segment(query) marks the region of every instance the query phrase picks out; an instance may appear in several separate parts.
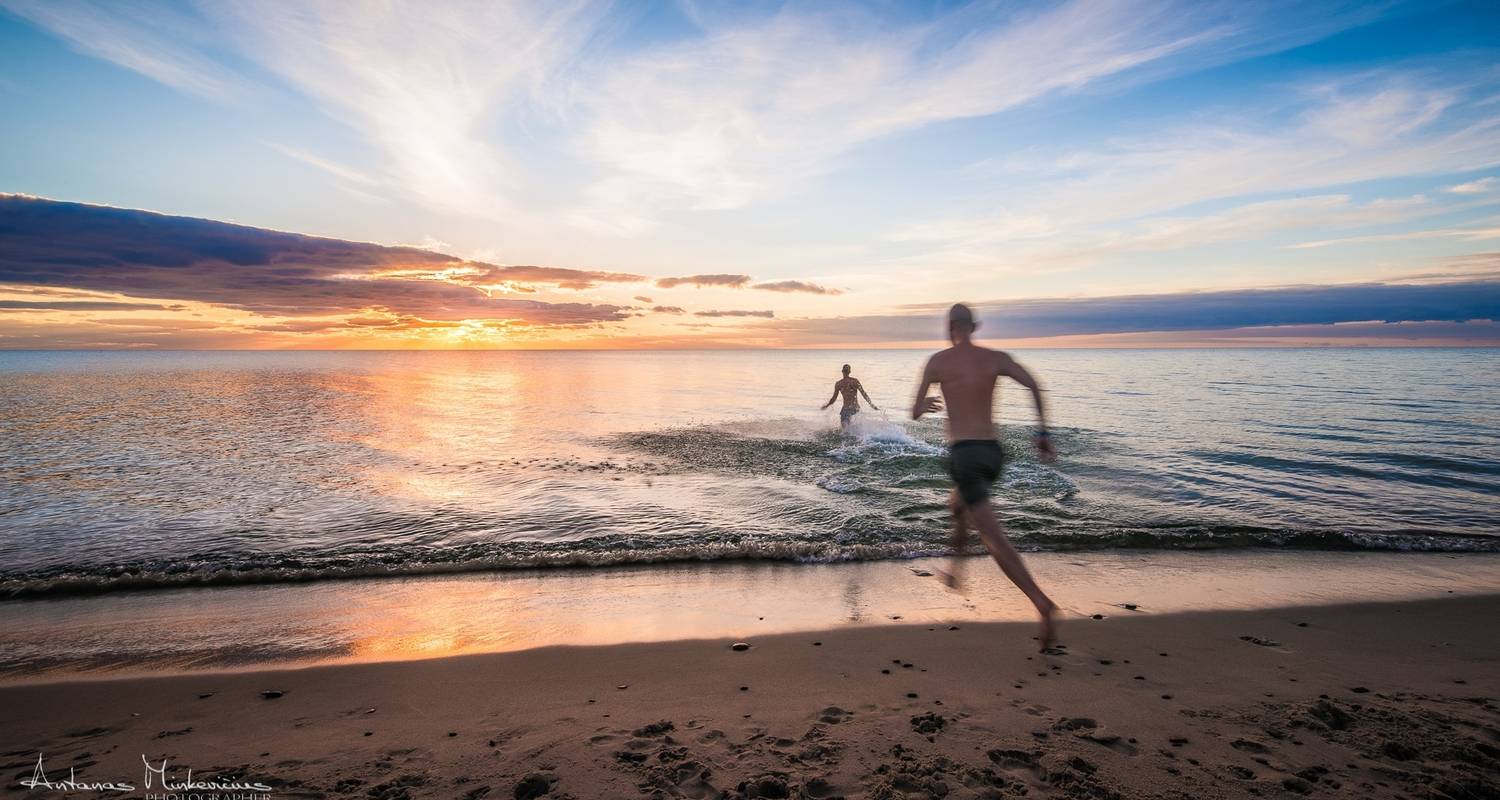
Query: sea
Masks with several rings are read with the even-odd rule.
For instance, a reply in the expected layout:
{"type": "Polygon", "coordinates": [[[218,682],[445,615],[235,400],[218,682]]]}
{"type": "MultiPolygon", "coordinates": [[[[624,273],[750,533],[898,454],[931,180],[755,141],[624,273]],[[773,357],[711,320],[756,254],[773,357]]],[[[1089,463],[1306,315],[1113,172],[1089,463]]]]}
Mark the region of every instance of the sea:
{"type": "MultiPolygon", "coordinates": [[[[800,564],[923,558],[949,553],[943,418],[908,418],[925,352],[912,350],[741,350],[737,351],[157,352],[0,352],[0,599],[370,577],[728,561],[800,564]],[[820,411],[846,362],[874,400],[841,432],[835,407],[820,411]]],[[[1500,349],[1323,349],[1025,350],[1014,355],[1043,382],[1060,459],[1040,464],[1031,445],[1035,417],[1028,391],[1004,385],[996,424],[1008,463],[994,494],[1001,521],[1021,551],[1159,551],[1265,548],[1299,551],[1500,553],[1500,349]]]]}

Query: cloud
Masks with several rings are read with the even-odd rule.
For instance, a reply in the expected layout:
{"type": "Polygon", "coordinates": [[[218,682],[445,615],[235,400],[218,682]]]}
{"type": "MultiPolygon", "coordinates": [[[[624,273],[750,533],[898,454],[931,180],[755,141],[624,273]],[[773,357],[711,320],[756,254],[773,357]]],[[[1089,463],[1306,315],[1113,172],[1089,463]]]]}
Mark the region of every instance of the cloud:
{"type": "MultiPolygon", "coordinates": [[[[299,148],[273,142],[267,142],[268,146],[289,157],[320,169],[344,180],[367,188],[378,185],[378,181],[373,177],[352,167],[317,156],[299,148]]],[[[439,247],[428,247],[425,249],[442,249],[439,247]]],[[[441,242],[432,243],[441,246],[441,242]]]]}
{"type": "Polygon", "coordinates": [[[447,213],[497,218],[522,194],[522,174],[510,149],[493,140],[490,127],[498,115],[522,104],[560,63],[575,58],[603,19],[602,7],[590,2],[445,4],[326,2],[296,6],[269,0],[223,2],[0,0],[0,5],[68,40],[82,50],[181,90],[229,105],[290,90],[316,100],[324,112],[367,140],[383,163],[378,176],[283,146],[282,151],[371,191],[373,183],[447,213]]]}
{"type": "Polygon", "coordinates": [[[1454,228],[1432,229],[1386,234],[1378,234],[1312,241],[1291,245],[1290,249],[1312,249],[1340,245],[1447,238],[1474,241],[1500,238],[1500,226],[1482,228],[1454,228]]]}
{"type": "Polygon", "coordinates": [[[567,150],[589,166],[555,217],[626,235],[650,228],[665,209],[735,209],[837,168],[842,158],[865,143],[947,121],[986,116],[1102,83],[1158,78],[1303,44],[1388,14],[1386,5],[1361,3],[1087,2],[961,5],[914,16],[894,6],[797,6],[663,9],[652,18],[690,17],[639,37],[640,13],[589,0],[548,3],[387,3],[181,0],[0,0],[2,6],[91,54],[188,93],[241,107],[249,97],[280,103],[288,93],[308,98],[367,144],[378,168],[343,165],[291,144],[273,147],[338,177],[356,197],[401,195],[443,212],[501,220],[528,210],[527,156],[546,126],[573,133],[567,150]]]}
{"type": "Polygon", "coordinates": [[[752,279],[750,275],[734,274],[701,274],[681,277],[669,277],[657,279],[654,284],[660,288],[671,288],[684,285],[690,285],[696,287],[716,286],[734,288],[741,288],[749,284],[752,279]]]}
{"type": "Polygon", "coordinates": [[[32,301],[0,300],[0,311],[89,311],[112,310],[174,310],[181,307],[152,303],[143,303],[108,301],[32,301]]]}
{"type": "Polygon", "coordinates": [[[1500,178],[1492,177],[1487,177],[1451,186],[1446,190],[1452,193],[1469,195],[1489,193],[1500,189],[1500,178]]]}
{"type": "Polygon", "coordinates": [[[573,325],[623,320],[623,306],[490,298],[476,286],[486,280],[529,280],[577,288],[611,280],[642,280],[641,276],[529,266],[506,267],[467,261],[429,251],[320,238],[140,211],[0,194],[0,283],[106,292],[136,297],[203,302],[265,315],[320,316],[358,313],[372,308],[394,315],[437,321],[480,319],[542,325],[573,325]]]}
{"type": "Polygon", "coordinates": [[[1079,266],[1104,253],[1171,249],[1260,236],[1296,228],[1373,226],[1452,209],[1422,196],[1358,203],[1342,192],[1257,200],[1222,211],[1181,211],[1200,204],[1401,177],[1461,173],[1500,164],[1500,126],[1485,102],[1500,81],[1499,73],[1467,74],[1462,80],[1414,68],[1382,70],[1304,83],[1252,107],[1226,109],[1211,119],[1155,127],[1148,133],[1118,136],[1093,149],[1035,150],[985,169],[1000,172],[986,179],[1024,188],[1024,210],[1001,207],[993,213],[933,219],[913,224],[889,237],[897,241],[931,243],[934,248],[912,257],[929,264],[1079,266]]]}
{"type": "Polygon", "coordinates": [[[821,295],[835,295],[842,294],[842,290],[829,288],[808,282],[796,280],[785,280],[781,281],[760,283],[748,287],[753,289],[785,293],[792,293],[797,292],[821,295]]]}
{"type": "Polygon", "coordinates": [[[651,310],[656,313],[680,315],[686,312],[682,307],[672,306],[656,305],[651,310]]]}
{"type": "Polygon", "coordinates": [[[974,4],[945,11],[913,25],[849,8],[810,14],[789,7],[761,20],[741,15],[703,20],[704,36],[652,49],[582,74],[573,90],[583,107],[576,150],[609,173],[588,189],[586,216],[636,219],[625,231],[645,230],[655,207],[738,208],[836,167],[841,157],[863,143],[946,121],[993,115],[1047,97],[1125,76],[1156,77],[1303,43],[1373,19],[1384,10],[1297,4],[1068,2],[1017,7],[974,4]]]}
{"type": "Polygon", "coordinates": [[[654,283],[660,288],[671,288],[687,285],[701,288],[706,287],[745,288],[784,293],[800,292],[821,295],[835,295],[842,294],[841,290],[828,288],[809,282],[797,280],[788,280],[751,284],[752,276],[741,274],[700,274],[691,276],[659,278],[654,283]]]}
{"type": "Polygon", "coordinates": [[[694,316],[711,318],[730,317],[743,317],[774,318],[774,312],[769,310],[762,310],[758,311],[748,310],[709,310],[694,312],[694,316]]]}
{"type": "Polygon", "coordinates": [[[241,99],[253,90],[253,83],[231,68],[225,67],[211,45],[201,18],[163,3],[143,2],[131,3],[99,1],[57,2],[50,0],[3,0],[4,8],[57,34],[82,51],[140,73],[162,83],[193,94],[225,100],[241,99]]]}
{"type": "MultiPolygon", "coordinates": [[[[1500,279],[1440,283],[1376,283],[1085,298],[1053,298],[975,303],[986,338],[1012,339],[1107,334],[1206,330],[1295,325],[1327,325],[1355,322],[1466,322],[1476,320],[1500,320],[1500,279]]],[[[777,320],[771,327],[795,342],[897,342],[930,341],[942,337],[942,316],[948,304],[926,304],[905,307],[904,313],[819,319],[777,320]]]]}
{"type": "Polygon", "coordinates": [[[524,265],[520,266],[484,266],[476,273],[464,276],[463,281],[478,285],[494,282],[519,281],[553,285],[563,289],[581,290],[592,288],[599,283],[635,283],[650,280],[645,276],[635,274],[524,265]]]}
{"type": "Polygon", "coordinates": [[[651,304],[655,301],[650,297],[642,295],[637,295],[632,298],[635,300],[647,304],[651,304]]]}

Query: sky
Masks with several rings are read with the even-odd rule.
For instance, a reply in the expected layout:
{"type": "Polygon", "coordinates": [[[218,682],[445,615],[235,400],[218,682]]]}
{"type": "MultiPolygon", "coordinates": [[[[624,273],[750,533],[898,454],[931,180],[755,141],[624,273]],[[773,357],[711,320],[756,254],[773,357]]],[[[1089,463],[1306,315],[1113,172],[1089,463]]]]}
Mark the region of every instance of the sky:
{"type": "Polygon", "coordinates": [[[1218,2],[526,3],[0,0],[0,348],[568,348],[929,346],[943,338],[942,313],[957,300],[977,306],[984,338],[1008,346],[1500,345],[1500,5],[1492,2],[1218,2]]]}

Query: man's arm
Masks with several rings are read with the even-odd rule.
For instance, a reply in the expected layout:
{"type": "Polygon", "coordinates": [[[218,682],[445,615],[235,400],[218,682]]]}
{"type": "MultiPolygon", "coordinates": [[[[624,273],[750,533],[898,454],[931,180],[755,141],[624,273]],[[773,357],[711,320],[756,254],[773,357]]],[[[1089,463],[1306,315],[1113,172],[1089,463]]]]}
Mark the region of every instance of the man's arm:
{"type": "Polygon", "coordinates": [[[878,406],[876,406],[860,382],[856,384],[859,393],[869,404],[872,409],[879,410],[878,406]]]}
{"type": "Polygon", "coordinates": [[[830,406],[837,400],[839,393],[839,386],[837,381],[834,386],[833,393],[829,400],[820,408],[826,409],[830,406]]]}
{"type": "Polygon", "coordinates": [[[934,373],[932,360],[930,358],[924,368],[919,387],[912,407],[911,416],[913,420],[919,419],[923,414],[936,412],[942,409],[941,399],[933,397],[928,397],[927,394],[932,384],[936,381],[934,373]]]}
{"type": "Polygon", "coordinates": [[[1014,380],[1031,391],[1038,417],[1038,430],[1036,441],[1038,449],[1048,461],[1055,456],[1055,449],[1050,439],[1043,395],[1039,383],[1033,375],[1007,354],[1001,353],[1000,373],[1014,380]]]}

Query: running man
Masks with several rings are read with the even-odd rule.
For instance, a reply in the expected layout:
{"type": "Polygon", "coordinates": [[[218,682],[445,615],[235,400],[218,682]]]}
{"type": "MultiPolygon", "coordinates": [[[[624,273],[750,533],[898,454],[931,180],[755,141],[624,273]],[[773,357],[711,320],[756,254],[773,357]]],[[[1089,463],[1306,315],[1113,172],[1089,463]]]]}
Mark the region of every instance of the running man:
{"type": "MultiPolygon", "coordinates": [[[[941,410],[946,400],[949,449],[948,469],[955,483],[950,502],[953,515],[953,543],[956,554],[963,552],[968,539],[968,528],[972,525],[1005,575],[1031,600],[1041,618],[1040,650],[1046,651],[1054,642],[1056,605],[1036,584],[1020,557],[1003,532],[990,502],[991,484],[1000,477],[1004,460],[992,414],[997,378],[1008,376],[1032,391],[1039,422],[1035,443],[1044,464],[1055,461],[1055,450],[1048,434],[1042,391],[1033,376],[1006,353],[974,345],[972,335],[978,326],[969,307],[956,303],[948,314],[949,337],[953,346],[932,356],[925,366],[912,411],[912,419],[941,410]],[[941,384],[943,399],[927,396],[933,383],[941,384]]],[[[942,578],[951,586],[958,584],[954,575],[945,573],[942,578]]]]}
{"type": "Polygon", "coordinates": [[[832,395],[829,400],[820,410],[826,409],[834,403],[842,393],[843,399],[843,405],[840,412],[841,429],[847,431],[851,424],[853,416],[860,411],[858,396],[863,396],[873,410],[880,410],[870,398],[859,380],[851,376],[851,365],[845,364],[842,368],[843,377],[835,383],[832,395]]]}

